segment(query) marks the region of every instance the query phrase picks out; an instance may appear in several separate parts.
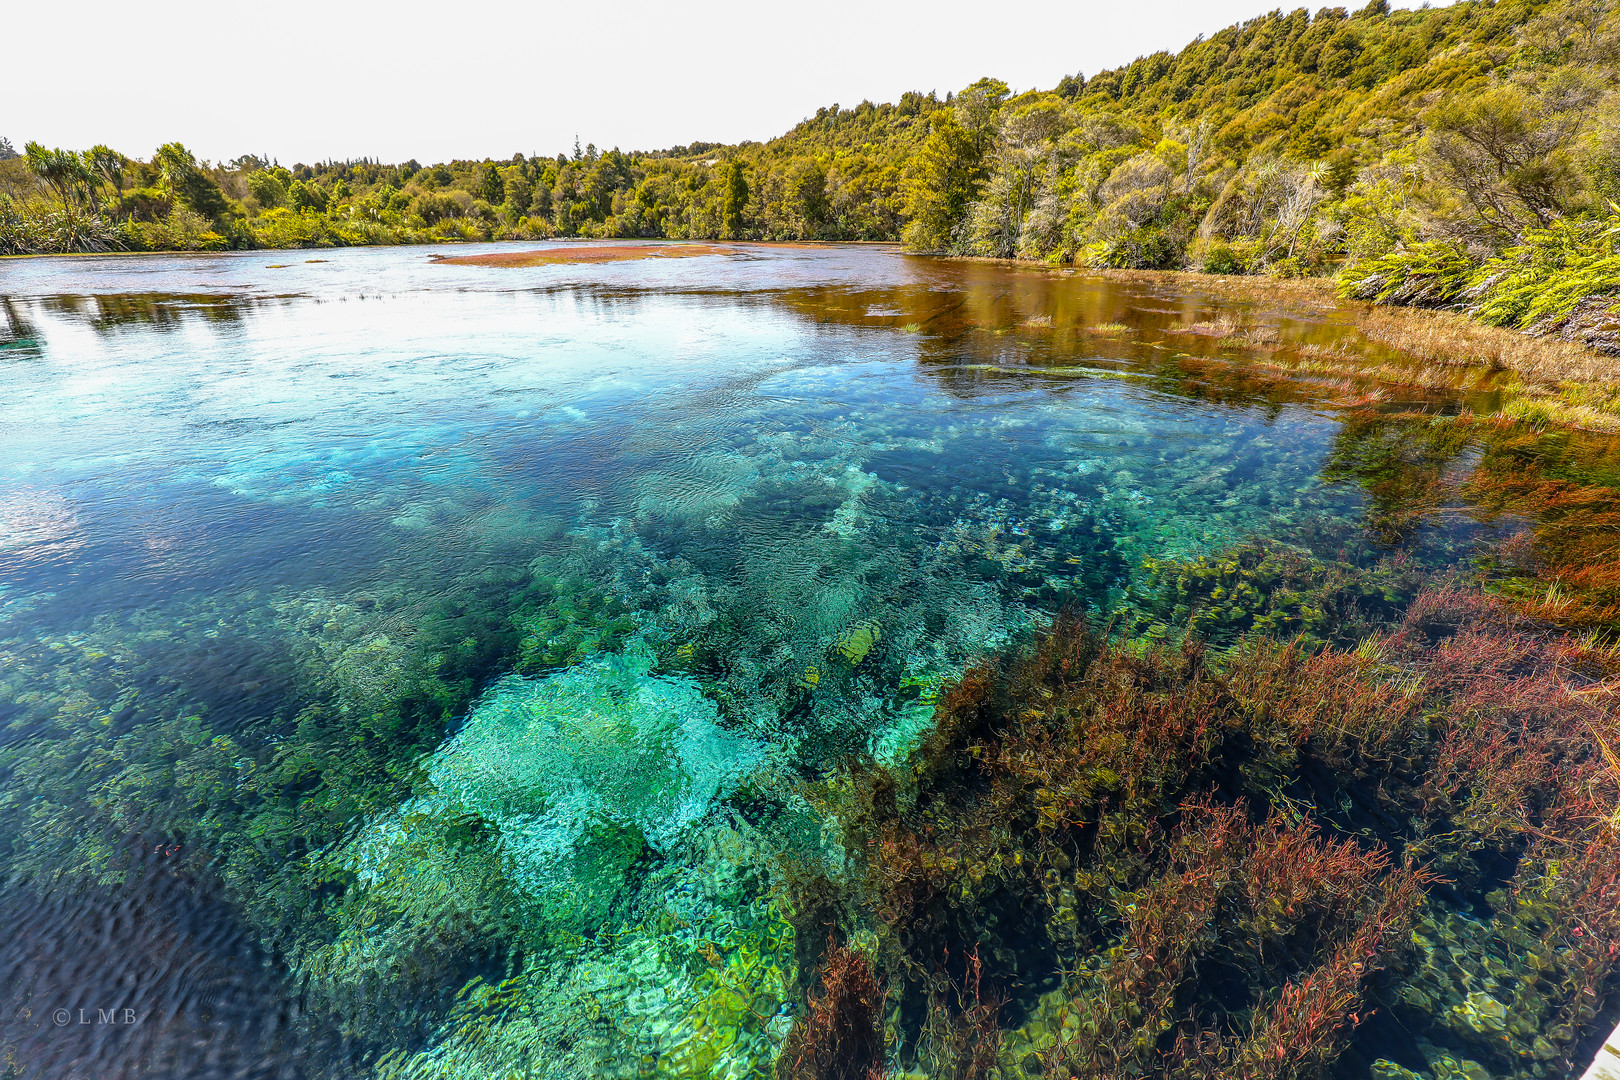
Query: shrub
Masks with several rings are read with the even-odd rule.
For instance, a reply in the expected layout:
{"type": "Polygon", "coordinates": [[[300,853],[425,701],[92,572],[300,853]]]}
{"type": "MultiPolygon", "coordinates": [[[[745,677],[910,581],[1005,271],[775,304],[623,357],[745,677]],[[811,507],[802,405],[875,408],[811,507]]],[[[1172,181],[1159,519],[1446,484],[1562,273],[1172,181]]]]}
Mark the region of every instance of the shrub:
{"type": "Polygon", "coordinates": [[[1509,326],[1539,335],[1555,335],[1612,351],[1620,351],[1620,316],[1615,310],[1620,304],[1620,215],[1607,220],[1582,222],[1556,221],[1549,227],[1530,231],[1522,242],[1483,264],[1474,275],[1469,290],[1469,313],[1492,325],[1509,326]]]}
{"type": "Polygon", "coordinates": [[[73,213],[58,208],[38,209],[20,205],[8,196],[0,193],[0,255],[44,254],[61,252],[118,250],[131,245],[125,230],[95,214],[73,213]]]}
{"type": "Polygon", "coordinates": [[[1539,336],[1557,336],[1610,352],[1620,352],[1620,240],[1620,213],[1606,219],[1586,221],[1555,220],[1548,227],[1529,230],[1520,241],[1477,267],[1461,247],[1446,241],[1429,241],[1406,250],[1349,265],[1339,276],[1343,294],[1377,303],[1460,309],[1488,324],[1523,330],[1539,336]]]}
{"type": "Polygon", "coordinates": [[[1237,251],[1224,239],[1217,238],[1204,243],[1200,249],[1195,248],[1191,254],[1202,271],[1213,274],[1241,274],[1247,272],[1247,265],[1237,251]]]}
{"type": "Polygon", "coordinates": [[[226,237],[214,230],[212,222],[195,211],[176,205],[163,220],[147,222],[134,222],[128,227],[139,245],[148,250],[207,251],[225,250],[229,245],[226,237]]]}
{"type": "Polygon", "coordinates": [[[304,212],[277,206],[248,221],[247,226],[256,244],[261,247],[279,249],[331,246],[335,238],[328,221],[324,216],[309,212],[304,212]]]}

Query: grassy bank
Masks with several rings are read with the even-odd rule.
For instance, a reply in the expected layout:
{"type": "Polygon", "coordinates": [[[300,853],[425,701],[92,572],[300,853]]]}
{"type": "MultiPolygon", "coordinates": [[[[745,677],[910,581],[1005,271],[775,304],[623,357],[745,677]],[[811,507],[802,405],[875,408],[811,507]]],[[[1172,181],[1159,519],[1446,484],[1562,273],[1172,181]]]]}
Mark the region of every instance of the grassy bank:
{"type": "Polygon", "coordinates": [[[1464,313],[1383,305],[1341,297],[1338,284],[1328,277],[1282,280],[1173,271],[1104,270],[1092,272],[1118,280],[1171,282],[1241,304],[1282,306],[1306,317],[1341,319],[1354,327],[1362,341],[1347,338],[1331,346],[1309,344],[1290,349],[1268,332],[1261,315],[1228,315],[1222,325],[1206,327],[1228,341],[1252,349],[1254,363],[1286,372],[1365,383],[1437,389],[1490,389],[1499,392],[1499,403],[1491,414],[1532,423],[1606,432],[1620,432],[1620,358],[1579,343],[1488,324],[1464,313]]]}

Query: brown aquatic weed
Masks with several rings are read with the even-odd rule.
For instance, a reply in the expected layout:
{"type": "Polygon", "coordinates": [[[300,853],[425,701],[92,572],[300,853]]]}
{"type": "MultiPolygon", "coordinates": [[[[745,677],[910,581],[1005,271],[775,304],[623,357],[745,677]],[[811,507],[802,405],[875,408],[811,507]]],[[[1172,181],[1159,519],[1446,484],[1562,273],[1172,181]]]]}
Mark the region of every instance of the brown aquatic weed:
{"type": "Polygon", "coordinates": [[[1535,971],[1498,1002],[1510,1020],[1489,1051],[1505,1062],[1533,1053],[1568,1060],[1600,1013],[1620,949],[1620,771],[1603,748],[1619,746],[1620,656],[1593,638],[1575,639],[1509,601],[1454,582],[1417,592],[1401,619],[1349,649],[1247,634],[1224,650],[1121,642],[1070,616],[1019,653],[977,666],[939,700],[935,727],[906,768],[856,761],[816,794],[838,823],[849,859],[838,917],[870,936],[872,962],[888,981],[899,1064],[943,1075],[984,1076],[988,1061],[1054,1076],[1321,1077],[1350,1044],[1363,1054],[1403,1027],[1450,1049],[1473,1038],[1465,1008],[1495,1009],[1464,980],[1533,951],[1535,971]],[[998,987],[993,1011],[975,989],[981,979],[998,987]]]}
{"type": "Polygon", "coordinates": [[[831,945],[819,973],[822,992],[811,995],[806,1013],[796,1021],[787,1038],[776,1067],[777,1080],[881,1080],[885,1075],[882,1018],[885,995],[866,957],[844,946],[831,945]]]}

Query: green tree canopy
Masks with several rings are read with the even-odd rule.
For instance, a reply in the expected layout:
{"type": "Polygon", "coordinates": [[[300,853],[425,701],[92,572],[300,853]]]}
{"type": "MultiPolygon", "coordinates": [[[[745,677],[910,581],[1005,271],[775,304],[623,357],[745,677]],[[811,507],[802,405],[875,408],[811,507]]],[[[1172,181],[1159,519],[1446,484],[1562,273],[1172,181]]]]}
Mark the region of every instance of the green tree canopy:
{"type": "Polygon", "coordinates": [[[161,146],[154,155],[153,162],[159,171],[164,188],[175,202],[216,223],[221,222],[229,213],[229,205],[218,183],[205,171],[191,152],[177,141],[161,146]]]}
{"type": "Polygon", "coordinates": [[[89,181],[89,173],[80,157],[71,151],[59,149],[48,149],[38,142],[28,142],[25,147],[25,158],[30,171],[52,189],[65,212],[72,212],[76,203],[76,195],[81,185],[89,181]]]}
{"type": "Polygon", "coordinates": [[[743,231],[743,217],[748,203],[749,189],[745,173],[745,168],[742,162],[734,160],[728,164],[725,175],[725,191],[723,209],[723,226],[725,237],[736,238],[741,236],[743,231]]]}

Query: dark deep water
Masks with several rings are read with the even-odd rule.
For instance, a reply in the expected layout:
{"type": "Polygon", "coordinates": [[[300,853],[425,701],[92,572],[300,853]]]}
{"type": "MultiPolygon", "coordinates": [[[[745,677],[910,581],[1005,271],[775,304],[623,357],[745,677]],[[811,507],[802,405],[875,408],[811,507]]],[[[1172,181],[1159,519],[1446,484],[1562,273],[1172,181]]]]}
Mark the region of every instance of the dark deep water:
{"type": "Polygon", "coordinates": [[[0,262],[0,849],[7,864],[4,1046],[16,1075],[221,1077],[586,1075],[763,1076],[790,1022],[793,940],[767,886],[780,852],[828,844],[797,785],[851,752],[897,758],[927,724],[941,683],[1064,609],[1135,611],[1146,560],[1194,559],[1256,537],[1352,559],[1398,547],[1434,573],[1467,562],[1497,533],[1463,511],[1433,515],[1393,539],[1376,518],[1400,497],[1401,468],[1431,468],[1348,430],[1339,386],[1235,371],[1246,344],[1191,328],[1234,312],[1285,349],[1356,339],[1338,314],[1291,315],[1174,286],[908,257],[888,248],[745,248],[730,256],[520,269],[433,265],[421,248],[0,262]]]}

